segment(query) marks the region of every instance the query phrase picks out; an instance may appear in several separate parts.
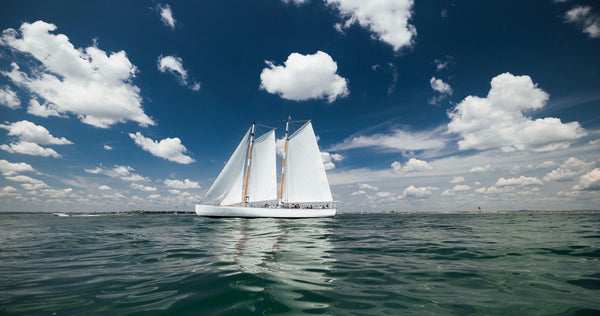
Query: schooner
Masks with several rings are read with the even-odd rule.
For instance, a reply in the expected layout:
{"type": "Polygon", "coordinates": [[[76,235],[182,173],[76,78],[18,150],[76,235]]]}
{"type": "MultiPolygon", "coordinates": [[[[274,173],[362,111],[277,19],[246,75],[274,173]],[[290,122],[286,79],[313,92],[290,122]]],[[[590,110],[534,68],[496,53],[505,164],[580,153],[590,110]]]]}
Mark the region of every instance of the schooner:
{"type": "Polygon", "coordinates": [[[312,125],[310,120],[289,136],[290,118],[286,122],[285,140],[279,186],[277,182],[275,129],[270,130],[259,137],[255,138],[256,123],[252,124],[227,162],[224,167],[199,204],[196,204],[195,211],[197,215],[209,217],[237,217],[256,218],[260,217],[283,218],[297,218],[330,217],[336,214],[331,192],[312,125]]]}

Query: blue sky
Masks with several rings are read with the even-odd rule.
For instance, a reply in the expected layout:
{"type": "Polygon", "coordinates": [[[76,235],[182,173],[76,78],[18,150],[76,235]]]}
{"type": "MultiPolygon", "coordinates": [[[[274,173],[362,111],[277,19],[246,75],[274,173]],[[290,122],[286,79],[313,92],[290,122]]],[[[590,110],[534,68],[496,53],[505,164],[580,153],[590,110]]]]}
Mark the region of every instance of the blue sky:
{"type": "MultiPolygon", "coordinates": [[[[600,205],[600,61],[600,8],[594,1],[438,1],[264,0],[260,1],[130,1],[94,1],[72,2],[6,1],[0,4],[0,167],[0,211],[92,211],[192,209],[215,178],[252,121],[275,123],[288,117],[299,120],[312,119],[339,211],[377,210],[432,211],[450,210],[595,209],[600,205]]],[[[280,123],[277,138],[283,137],[280,123]]]]}

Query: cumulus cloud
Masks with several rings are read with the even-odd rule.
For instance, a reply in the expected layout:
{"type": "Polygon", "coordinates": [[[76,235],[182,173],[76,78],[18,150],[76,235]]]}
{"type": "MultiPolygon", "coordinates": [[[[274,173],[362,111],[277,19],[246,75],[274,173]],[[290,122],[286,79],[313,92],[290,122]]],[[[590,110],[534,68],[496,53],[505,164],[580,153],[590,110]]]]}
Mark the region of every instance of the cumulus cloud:
{"type": "Polygon", "coordinates": [[[6,177],[6,179],[17,182],[21,182],[21,186],[27,190],[36,190],[38,189],[47,187],[47,185],[43,181],[26,176],[22,175],[17,175],[15,176],[10,176],[6,177]]]}
{"type": "Polygon", "coordinates": [[[345,150],[360,148],[367,148],[372,147],[386,151],[399,152],[432,149],[437,149],[445,146],[445,142],[439,137],[440,132],[437,130],[413,132],[406,131],[399,129],[395,129],[386,134],[382,133],[371,135],[366,135],[352,136],[344,140],[342,143],[334,145],[330,150],[334,151],[345,150]]]}
{"type": "Polygon", "coordinates": [[[180,84],[189,88],[197,92],[201,87],[200,83],[194,81],[190,83],[188,81],[188,76],[187,72],[183,67],[183,63],[181,58],[176,56],[164,56],[160,55],[158,59],[158,64],[157,64],[159,71],[163,72],[168,72],[177,78],[180,84]]]}
{"type": "Polygon", "coordinates": [[[35,99],[30,99],[29,105],[27,109],[27,113],[37,116],[44,117],[54,116],[59,117],[66,118],[67,116],[63,114],[59,113],[55,106],[51,104],[46,104],[42,105],[35,99]]]}
{"type": "Polygon", "coordinates": [[[308,2],[310,0],[281,0],[284,2],[282,3],[290,4],[288,3],[293,3],[295,5],[299,6],[303,4],[308,2]]]}
{"type": "Polygon", "coordinates": [[[328,152],[321,152],[321,156],[323,164],[324,164],[325,170],[330,170],[335,168],[336,167],[334,163],[335,162],[339,162],[343,160],[343,156],[339,154],[331,154],[328,152]]]}
{"type": "Polygon", "coordinates": [[[575,24],[585,33],[591,38],[596,38],[600,37],[600,16],[597,12],[592,12],[592,8],[589,6],[575,6],[570,10],[566,12],[564,18],[566,22],[575,24]]]}
{"type": "Polygon", "coordinates": [[[467,185],[457,185],[452,188],[453,189],[448,189],[442,192],[441,194],[444,196],[453,196],[456,192],[460,192],[467,191],[471,190],[471,187],[467,185]]]}
{"type": "Polygon", "coordinates": [[[34,170],[32,166],[26,163],[21,162],[19,163],[12,163],[6,160],[2,159],[1,161],[0,159],[0,172],[4,176],[12,176],[19,173],[24,172],[33,172],[34,170]]]}
{"type": "Polygon", "coordinates": [[[471,168],[469,172],[474,173],[478,173],[490,171],[492,170],[492,166],[489,164],[488,164],[484,166],[476,166],[471,168]]]}
{"type": "Polygon", "coordinates": [[[108,145],[104,145],[103,148],[108,151],[112,150],[113,148],[112,147],[108,145]]]}
{"type": "Polygon", "coordinates": [[[73,113],[84,123],[97,127],[106,128],[116,123],[130,121],[138,122],[141,126],[154,125],[154,121],[144,113],[141,103],[140,89],[131,83],[138,69],[129,61],[124,51],[108,54],[94,45],[86,48],[75,48],[66,35],[49,33],[56,30],[57,26],[41,21],[30,23],[22,23],[19,32],[13,29],[4,30],[0,39],[0,45],[6,46],[35,58],[42,65],[30,69],[29,73],[23,72],[15,62],[11,63],[12,70],[0,72],[14,83],[42,99],[46,111],[32,111],[32,113],[49,113],[54,111],[63,117],[66,113],[73,113]]]}
{"type": "Polygon", "coordinates": [[[129,135],[139,147],[155,156],[171,161],[182,164],[188,164],[194,162],[194,159],[184,154],[188,152],[187,148],[182,144],[179,138],[168,138],[158,141],[145,137],[139,132],[135,134],[129,133],[129,135]]]}
{"type": "Polygon", "coordinates": [[[578,176],[588,171],[593,167],[594,163],[589,163],[585,161],[580,160],[574,157],[572,157],[567,160],[560,166],[556,169],[545,175],[543,179],[545,181],[557,181],[561,182],[566,181],[572,181],[578,176]]]}
{"type": "Polygon", "coordinates": [[[157,190],[156,187],[146,186],[139,184],[135,183],[131,183],[130,186],[133,189],[149,192],[152,192],[157,190]]]}
{"type": "Polygon", "coordinates": [[[497,187],[518,186],[523,186],[542,185],[543,183],[541,180],[536,177],[529,177],[521,176],[518,178],[508,178],[510,179],[500,178],[498,179],[495,185],[497,187]]]}
{"type": "Polygon", "coordinates": [[[46,148],[34,143],[24,142],[19,142],[17,143],[12,143],[8,145],[4,144],[0,145],[0,149],[10,153],[16,153],[37,156],[47,157],[51,156],[55,158],[59,158],[62,156],[54,150],[50,148],[46,148]]]}
{"type": "Polygon", "coordinates": [[[425,161],[412,158],[404,165],[397,161],[394,161],[391,165],[392,169],[394,173],[402,174],[410,172],[427,171],[435,169],[432,165],[425,161]]]}
{"type": "Polygon", "coordinates": [[[431,196],[432,194],[430,190],[428,188],[424,187],[415,187],[411,185],[404,190],[402,196],[399,197],[402,198],[408,198],[421,199],[425,199],[431,196]]]}
{"type": "Polygon", "coordinates": [[[600,190],[600,168],[596,168],[591,171],[581,176],[579,184],[576,185],[572,188],[575,190],[593,190],[595,191],[600,190]]]}
{"type": "Polygon", "coordinates": [[[515,76],[509,73],[504,73],[493,78],[491,82],[491,88],[486,98],[469,96],[459,103],[448,115],[451,121],[448,125],[448,132],[459,134],[462,138],[458,143],[460,150],[475,149],[479,150],[500,149],[505,152],[531,150],[536,151],[549,151],[569,147],[570,142],[587,134],[578,122],[562,123],[560,119],[548,117],[534,120],[529,117],[525,116],[524,112],[539,109],[545,106],[549,97],[547,93],[540,89],[534,84],[529,76],[515,76]]]}
{"type": "Polygon", "coordinates": [[[164,184],[170,187],[177,189],[200,189],[201,187],[198,182],[192,181],[188,179],[182,180],[184,181],[178,180],[174,180],[166,179],[168,180],[164,180],[164,184]]]}
{"type": "Polygon", "coordinates": [[[97,188],[100,190],[111,190],[112,188],[106,185],[102,185],[97,188]]]}
{"type": "Polygon", "coordinates": [[[129,166],[116,165],[110,169],[101,167],[97,167],[93,169],[84,169],[85,173],[96,174],[102,174],[114,178],[119,178],[122,180],[131,182],[140,181],[148,181],[149,179],[138,174],[133,173],[134,170],[135,169],[129,166]]]}
{"type": "Polygon", "coordinates": [[[342,98],[348,95],[349,91],[347,85],[347,80],[336,73],[338,68],[336,63],[326,52],[318,51],[317,53],[304,55],[297,53],[293,53],[289,55],[283,66],[276,66],[272,61],[265,61],[268,67],[263,69],[260,75],[261,82],[260,89],[263,89],[272,94],[276,94],[285,99],[297,101],[303,101],[311,99],[327,99],[329,103],[334,102],[338,97],[342,98]]]}
{"type": "Polygon", "coordinates": [[[359,183],[359,188],[361,189],[363,189],[376,190],[374,191],[378,190],[378,187],[373,186],[365,183],[359,183]]]}
{"type": "Polygon", "coordinates": [[[430,84],[432,89],[440,94],[429,99],[428,103],[433,104],[437,104],[446,98],[453,93],[453,90],[448,83],[444,82],[442,79],[438,79],[434,77],[433,76],[430,80],[430,84]]]}
{"type": "Polygon", "coordinates": [[[450,183],[454,184],[458,183],[465,182],[465,180],[463,176],[455,176],[457,177],[453,177],[450,181],[450,183]]]}
{"type": "Polygon", "coordinates": [[[412,16],[413,0],[399,0],[391,1],[369,0],[325,0],[331,7],[336,8],[345,20],[343,24],[336,24],[336,29],[339,31],[346,29],[356,23],[373,33],[372,38],[390,44],[396,52],[404,47],[411,47],[417,34],[416,28],[408,22],[412,16]]]}
{"type": "Polygon", "coordinates": [[[173,31],[175,28],[176,20],[174,19],[173,14],[171,8],[169,4],[158,4],[157,6],[157,10],[159,13],[162,21],[164,25],[172,29],[173,31]]]}
{"type": "Polygon", "coordinates": [[[442,94],[452,95],[453,91],[449,84],[440,79],[433,77],[431,77],[430,82],[431,87],[433,90],[442,94]]]}
{"type": "Polygon", "coordinates": [[[0,88],[0,105],[6,106],[12,109],[16,109],[19,108],[21,103],[16,94],[9,86],[5,86],[2,88],[0,88]]]}
{"type": "Polygon", "coordinates": [[[4,124],[0,124],[0,128],[8,130],[8,136],[12,136],[18,139],[17,143],[12,143],[9,145],[4,144],[0,146],[1,149],[10,153],[16,153],[40,156],[46,157],[51,156],[57,158],[61,157],[57,152],[50,148],[45,148],[39,145],[59,145],[72,144],[72,142],[63,137],[59,138],[52,136],[46,128],[25,120],[17,122],[4,124]]]}

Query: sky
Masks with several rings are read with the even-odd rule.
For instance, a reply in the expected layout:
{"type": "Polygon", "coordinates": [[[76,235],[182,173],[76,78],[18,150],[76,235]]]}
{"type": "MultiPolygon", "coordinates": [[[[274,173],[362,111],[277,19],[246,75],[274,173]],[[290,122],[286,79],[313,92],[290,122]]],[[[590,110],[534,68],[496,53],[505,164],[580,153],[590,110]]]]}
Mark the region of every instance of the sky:
{"type": "Polygon", "coordinates": [[[600,202],[600,7],[596,1],[573,0],[497,1],[341,0],[176,1],[20,1],[0,2],[0,211],[85,212],[143,210],[194,210],[253,121],[277,128],[277,139],[283,138],[284,119],[312,120],[338,211],[391,211],[516,210],[565,210],[598,209],[600,202]]]}

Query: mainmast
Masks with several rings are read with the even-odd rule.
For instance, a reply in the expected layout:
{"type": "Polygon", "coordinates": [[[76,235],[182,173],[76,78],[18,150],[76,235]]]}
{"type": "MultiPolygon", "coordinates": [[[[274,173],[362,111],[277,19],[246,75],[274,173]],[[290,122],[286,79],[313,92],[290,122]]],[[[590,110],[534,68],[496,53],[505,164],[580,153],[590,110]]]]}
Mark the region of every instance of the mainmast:
{"type": "Polygon", "coordinates": [[[282,169],[280,185],[279,199],[278,203],[280,207],[282,203],[282,193],[284,176],[286,157],[287,147],[289,131],[289,123],[291,118],[288,116],[286,123],[285,139],[284,146],[283,156],[282,165],[282,169]]]}
{"type": "Polygon", "coordinates": [[[243,196],[242,201],[247,204],[248,198],[247,194],[248,178],[250,169],[250,165],[252,154],[252,148],[254,141],[254,135],[256,122],[253,122],[251,130],[249,147],[248,154],[247,163],[246,174],[245,178],[243,196]]]}

